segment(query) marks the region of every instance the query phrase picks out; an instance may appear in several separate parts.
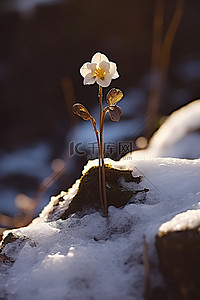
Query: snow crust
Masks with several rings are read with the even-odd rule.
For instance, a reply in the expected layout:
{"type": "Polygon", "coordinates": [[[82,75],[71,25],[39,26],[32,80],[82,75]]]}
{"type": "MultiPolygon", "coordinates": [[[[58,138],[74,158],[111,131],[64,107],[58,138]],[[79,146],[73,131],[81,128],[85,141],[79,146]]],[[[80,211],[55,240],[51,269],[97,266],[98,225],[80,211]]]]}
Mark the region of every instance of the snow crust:
{"type": "MultiPolygon", "coordinates": [[[[145,234],[150,262],[151,283],[152,287],[162,284],[162,278],[158,270],[158,260],[155,247],[155,237],[160,227],[164,230],[161,225],[172,219],[183,228],[185,219],[188,226],[199,223],[200,215],[199,205],[200,201],[200,160],[188,160],[167,158],[131,159],[125,158],[118,162],[107,160],[105,161],[111,163],[116,167],[133,169],[133,175],[143,175],[141,185],[149,190],[145,204],[130,204],[120,209],[109,207],[109,215],[108,219],[102,217],[97,211],[80,218],[74,214],[66,220],[60,220],[47,223],[42,223],[14,230],[14,234],[27,238],[13,265],[5,270],[0,269],[0,295],[9,300],[44,300],[89,299],[144,300],[145,278],[143,259],[143,238],[145,234]],[[182,215],[175,217],[178,213],[182,215]],[[194,216],[195,221],[191,221],[194,216]]],[[[90,161],[87,167],[97,163],[97,161],[90,161]]]]}
{"type": "MultiPolygon", "coordinates": [[[[168,149],[174,145],[189,134],[190,134],[200,128],[200,100],[196,100],[171,114],[161,127],[159,131],[152,138],[149,146],[152,147],[158,151],[163,151],[163,155],[167,150],[164,149],[168,149]]],[[[200,134],[198,140],[200,146],[200,134]]],[[[191,147],[191,143],[188,145],[191,147]]],[[[184,145],[179,145],[182,146],[184,145]]]]}
{"type": "Polygon", "coordinates": [[[190,229],[198,228],[200,225],[200,209],[196,210],[189,210],[180,214],[176,215],[173,219],[161,225],[159,229],[159,234],[161,234],[162,235],[168,233],[166,232],[184,231],[190,229]]]}

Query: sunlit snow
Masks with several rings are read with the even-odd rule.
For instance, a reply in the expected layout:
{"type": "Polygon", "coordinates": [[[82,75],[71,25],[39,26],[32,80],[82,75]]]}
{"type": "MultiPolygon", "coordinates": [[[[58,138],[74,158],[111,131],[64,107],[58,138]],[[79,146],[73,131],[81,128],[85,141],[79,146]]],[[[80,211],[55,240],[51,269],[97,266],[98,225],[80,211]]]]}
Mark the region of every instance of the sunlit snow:
{"type": "Polygon", "coordinates": [[[194,159],[200,157],[200,100],[196,100],[176,111],[171,114],[155,134],[151,138],[147,149],[133,152],[133,157],[170,157],[183,158],[194,159]]]}
{"type": "MultiPolygon", "coordinates": [[[[147,195],[145,204],[130,204],[120,209],[109,207],[109,219],[104,218],[97,212],[88,214],[81,218],[74,214],[66,220],[60,220],[47,223],[41,223],[18,229],[14,231],[18,236],[22,236],[27,238],[21,250],[19,248],[16,260],[12,267],[1,270],[0,291],[2,297],[7,295],[7,299],[24,300],[36,300],[92,299],[127,299],[144,300],[145,274],[143,260],[143,235],[145,235],[148,248],[148,253],[150,260],[151,287],[162,285],[162,277],[158,270],[158,260],[155,247],[155,237],[161,225],[173,218],[180,218],[182,224],[185,216],[188,227],[191,222],[187,222],[189,211],[180,217],[174,217],[189,210],[191,215],[199,218],[200,188],[199,184],[200,176],[200,160],[186,160],[169,158],[135,159],[128,160],[126,157],[119,162],[106,161],[117,167],[132,168],[134,176],[139,174],[143,176],[142,185],[150,190],[147,195]]],[[[92,165],[93,161],[88,163],[92,165]]]]}

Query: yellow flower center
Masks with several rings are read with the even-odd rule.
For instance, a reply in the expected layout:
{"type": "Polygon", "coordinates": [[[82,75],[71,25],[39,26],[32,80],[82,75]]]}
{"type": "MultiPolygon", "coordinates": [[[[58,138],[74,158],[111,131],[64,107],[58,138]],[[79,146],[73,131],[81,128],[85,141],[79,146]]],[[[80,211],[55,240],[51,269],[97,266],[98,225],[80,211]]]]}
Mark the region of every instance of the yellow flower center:
{"type": "Polygon", "coordinates": [[[99,78],[103,80],[104,80],[104,78],[107,72],[104,70],[100,68],[95,68],[95,71],[93,73],[94,76],[99,78]]]}

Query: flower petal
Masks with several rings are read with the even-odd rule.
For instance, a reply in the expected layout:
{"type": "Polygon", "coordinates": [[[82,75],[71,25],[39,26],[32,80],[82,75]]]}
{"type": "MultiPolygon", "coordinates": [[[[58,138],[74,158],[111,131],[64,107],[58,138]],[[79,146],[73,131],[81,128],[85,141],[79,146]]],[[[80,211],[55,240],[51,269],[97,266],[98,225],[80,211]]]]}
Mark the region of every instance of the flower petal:
{"type": "Polygon", "coordinates": [[[115,79],[119,77],[119,75],[117,71],[117,67],[116,63],[110,62],[110,74],[112,75],[112,79],[115,79]]]}
{"type": "Polygon", "coordinates": [[[84,77],[89,73],[92,71],[89,69],[88,68],[88,64],[91,64],[87,62],[85,63],[84,63],[82,67],[80,69],[80,74],[84,77]]]}
{"type": "Polygon", "coordinates": [[[110,66],[109,62],[103,61],[99,64],[99,67],[105,71],[105,72],[109,72],[110,68],[110,66]]]}
{"type": "Polygon", "coordinates": [[[116,63],[110,62],[110,72],[112,76],[116,71],[117,69],[116,63]]]}
{"type": "Polygon", "coordinates": [[[94,84],[96,80],[96,77],[93,76],[93,73],[90,73],[86,75],[84,79],[84,83],[83,81],[84,85],[87,85],[94,84]]]}
{"type": "Polygon", "coordinates": [[[114,75],[113,74],[112,79],[115,79],[119,77],[119,75],[117,71],[116,71],[114,75]]]}
{"type": "Polygon", "coordinates": [[[102,61],[109,62],[108,58],[103,54],[99,52],[97,52],[92,58],[91,62],[94,63],[96,63],[99,67],[99,65],[102,61]]]}
{"type": "Polygon", "coordinates": [[[111,74],[107,73],[104,77],[104,79],[97,78],[96,80],[99,85],[103,87],[106,87],[110,85],[112,77],[111,74]]]}
{"type": "Polygon", "coordinates": [[[94,63],[89,63],[88,62],[87,67],[93,74],[96,68],[96,65],[98,64],[94,63]]]}

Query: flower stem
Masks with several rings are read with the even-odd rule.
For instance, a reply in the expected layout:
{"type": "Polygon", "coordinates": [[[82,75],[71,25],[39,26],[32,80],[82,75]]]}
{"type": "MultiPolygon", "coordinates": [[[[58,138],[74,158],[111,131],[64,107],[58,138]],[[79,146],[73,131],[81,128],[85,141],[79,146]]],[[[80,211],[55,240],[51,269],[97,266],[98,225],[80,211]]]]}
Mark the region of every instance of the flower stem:
{"type": "Polygon", "coordinates": [[[101,172],[102,188],[103,199],[104,209],[105,215],[108,216],[108,209],[106,193],[106,188],[105,171],[104,160],[103,143],[103,126],[104,118],[102,100],[103,95],[102,92],[102,88],[103,87],[99,86],[99,93],[100,111],[100,152],[99,150],[100,155],[99,164],[99,168],[101,172]]]}
{"type": "Polygon", "coordinates": [[[100,169],[101,161],[101,149],[99,137],[99,134],[97,130],[96,125],[94,118],[91,119],[91,120],[96,136],[98,145],[99,153],[99,169],[98,167],[99,171],[99,192],[101,205],[103,210],[104,210],[104,204],[102,190],[102,183],[101,168],[100,169]]]}

